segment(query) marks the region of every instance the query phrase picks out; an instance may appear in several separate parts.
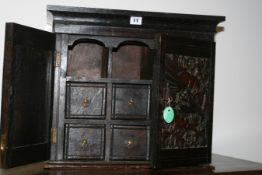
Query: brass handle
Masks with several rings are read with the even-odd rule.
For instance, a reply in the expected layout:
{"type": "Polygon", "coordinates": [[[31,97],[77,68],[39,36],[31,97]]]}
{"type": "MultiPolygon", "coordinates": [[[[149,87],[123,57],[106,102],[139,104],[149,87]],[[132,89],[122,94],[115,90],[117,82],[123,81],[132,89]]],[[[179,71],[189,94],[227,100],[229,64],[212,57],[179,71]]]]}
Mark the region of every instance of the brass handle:
{"type": "Polygon", "coordinates": [[[90,102],[89,101],[87,96],[83,101],[82,104],[83,107],[85,108],[89,107],[90,102]]]}
{"type": "Polygon", "coordinates": [[[81,147],[84,148],[88,146],[88,140],[86,139],[82,139],[81,142],[81,147]]]}
{"type": "Polygon", "coordinates": [[[130,105],[134,105],[135,101],[134,98],[130,98],[128,101],[129,106],[130,105]]]}
{"type": "Polygon", "coordinates": [[[127,142],[128,147],[129,146],[133,144],[132,140],[129,139],[127,142]]]}
{"type": "Polygon", "coordinates": [[[128,148],[132,148],[134,143],[133,142],[131,139],[129,139],[125,141],[126,147],[128,148]]]}
{"type": "Polygon", "coordinates": [[[3,152],[7,150],[7,134],[2,134],[1,137],[1,141],[0,150],[3,152]]]}

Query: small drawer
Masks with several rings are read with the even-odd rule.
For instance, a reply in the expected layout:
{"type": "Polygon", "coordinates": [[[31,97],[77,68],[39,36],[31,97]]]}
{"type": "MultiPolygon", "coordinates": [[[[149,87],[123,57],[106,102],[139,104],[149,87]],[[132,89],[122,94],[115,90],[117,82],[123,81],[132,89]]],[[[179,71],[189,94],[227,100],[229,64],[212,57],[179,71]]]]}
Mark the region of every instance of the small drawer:
{"type": "Polygon", "coordinates": [[[104,150],[105,126],[103,125],[91,125],[71,124],[66,124],[65,127],[65,150],[64,154],[65,159],[77,159],[96,160],[104,160],[104,150]]]}
{"type": "Polygon", "coordinates": [[[145,161],[149,160],[149,137],[150,131],[149,126],[118,126],[115,125],[111,126],[112,133],[111,150],[111,154],[110,159],[113,160],[126,160],[126,161],[130,160],[145,161]]]}
{"type": "Polygon", "coordinates": [[[112,113],[112,118],[117,119],[148,119],[150,99],[150,85],[128,85],[114,84],[113,87],[113,92],[112,113]]]}
{"type": "Polygon", "coordinates": [[[106,84],[88,83],[67,83],[67,113],[66,117],[69,118],[101,118],[101,119],[105,117],[105,111],[106,89],[106,84]]]}

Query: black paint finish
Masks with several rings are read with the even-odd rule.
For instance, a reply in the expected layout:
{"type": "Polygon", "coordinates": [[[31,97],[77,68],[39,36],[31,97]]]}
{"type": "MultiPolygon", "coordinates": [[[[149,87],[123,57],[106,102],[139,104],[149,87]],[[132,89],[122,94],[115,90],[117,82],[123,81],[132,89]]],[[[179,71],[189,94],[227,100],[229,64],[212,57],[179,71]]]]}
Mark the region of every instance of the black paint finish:
{"type": "Polygon", "coordinates": [[[113,84],[113,100],[112,104],[113,104],[112,114],[112,118],[119,119],[128,119],[132,120],[139,119],[144,119],[144,120],[148,119],[149,115],[150,92],[150,86],[142,85],[131,85],[117,84],[113,84]]]}
{"type": "Polygon", "coordinates": [[[148,160],[149,158],[149,127],[145,126],[121,126],[113,125],[112,127],[111,125],[112,131],[112,137],[111,154],[110,159],[114,161],[115,160],[134,160],[132,161],[138,160],[136,161],[143,160],[148,160]]]}
{"type": "Polygon", "coordinates": [[[5,169],[11,167],[36,161],[46,160],[49,156],[49,137],[51,114],[51,101],[52,91],[51,87],[52,83],[52,70],[54,43],[55,39],[54,34],[49,33],[12,23],[7,23],[6,28],[5,53],[4,61],[3,84],[2,116],[1,129],[1,135],[6,137],[6,143],[1,143],[2,145],[6,144],[1,151],[2,165],[5,169]]]}
{"type": "MultiPolygon", "coordinates": [[[[86,27],[77,30],[77,32],[81,33],[80,30],[83,32],[88,30],[88,27],[99,26],[121,28],[125,27],[130,28],[148,30],[152,29],[160,31],[163,30],[170,30],[174,31],[177,30],[209,32],[216,32],[216,24],[226,19],[222,16],[215,16],[199,15],[183,14],[167,13],[145,12],[137,11],[119,10],[109,9],[87,8],[75,7],[57,6],[53,6],[51,5],[46,8],[53,14],[54,27],[54,31],[56,32],[71,33],[75,26],[75,25],[86,26],[86,27]],[[130,16],[143,17],[142,25],[130,25],[130,16]],[[70,27],[63,26],[66,24],[70,26],[70,27]]],[[[138,33],[144,31],[137,31],[138,33]]]]}
{"type": "Polygon", "coordinates": [[[67,86],[67,118],[105,118],[105,110],[106,90],[106,84],[82,83],[68,83],[67,86]]]}
{"type": "MultiPolygon", "coordinates": [[[[217,24],[225,20],[223,16],[211,16],[145,12],[57,6],[48,6],[47,9],[53,25],[54,34],[49,34],[45,32],[35,32],[28,28],[23,34],[19,29],[16,36],[9,35],[15,33],[12,28],[7,30],[7,40],[11,43],[6,45],[3,91],[2,124],[4,135],[11,127],[16,128],[8,139],[8,143],[16,145],[29,142],[35,143],[42,141],[46,147],[40,148],[32,147],[32,153],[24,151],[23,157],[36,157],[40,160],[48,158],[42,155],[50,152],[50,159],[47,166],[52,167],[84,167],[90,165],[137,165],[155,168],[161,168],[210,163],[211,158],[212,124],[215,51],[214,36],[217,24]],[[177,115],[174,122],[170,124],[163,123],[162,110],[169,105],[176,109],[177,115]],[[142,18],[142,25],[130,25],[130,18],[134,16],[142,18]],[[47,150],[49,143],[49,124],[52,120],[52,136],[51,151],[47,150]],[[58,53],[55,66],[50,66],[54,59],[47,61],[44,58],[52,58],[54,49],[58,53]],[[22,124],[35,131],[29,133],[29,129],[20,128],[22,124]],[[12,46],[15,40],[21,44],[12,46]],[[19,123],[12,121],[14,115],[19,123]],[[36,154],[37,149],[41,150],[42,154],[36,154]],[[53,110],[51,121],[49,113],[53,110]],[[22,135],[31,135],[22,139],[22,135]],[[14,132],[19,138],[12,136],[14,132]],[[39,115],[33,119],[33,114],[39,115]],[[50,100],[53,92],[53,101],[50,100]],[[54,80],[50,81],[53,74],[54,80]],[[39,37],[41,41],[34,39],[39,37]]],[[[11,151],[1,152],[11,160],[19,161],[18,157],[12,157],[11,151]]]]}
{"type": "Polygon", "coordinates": [[[157,167],[169,167],[185,165],[190,165],[204,163],[210,163],[212,134],[212,112],[213,100],[214,62],[213,41],[200,41],[196,40],[179,38],[171,36],[162,36],[161,49],[159,95],[159,114],[158,123],[159,137],[157,142],[161,145],[157,148],[158,152],[157,167]],[[164,122],[161,111],[167,106],[171,105],[176,112],[176,116],[174,122],[168,124],[164,122]]]}
{"type": "Polygon", "coordinates": [[[66,124],[65,129],[66,136],[65,141],[65,145],[68,145],[65,149],[65,159],[81,160],[103,160],[104,158],[104,150],[105,144],[104,146],[105,140],[104,142],[105,134],[105,129],[104,125],[92,125],[72,124],[66,124]]]}

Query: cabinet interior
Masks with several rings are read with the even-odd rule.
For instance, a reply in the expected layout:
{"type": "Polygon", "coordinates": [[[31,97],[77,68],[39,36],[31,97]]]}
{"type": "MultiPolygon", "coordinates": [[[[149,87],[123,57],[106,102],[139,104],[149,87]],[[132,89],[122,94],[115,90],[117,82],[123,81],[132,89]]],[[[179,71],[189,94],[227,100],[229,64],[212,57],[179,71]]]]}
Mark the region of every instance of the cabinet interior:
{"type": "Polygon", "coordinates": [[[95,40],[78,40],[72,45],[68,47],[67,76],[76,77],[99,78],[108,78],[123,79],[127,80],[131,79],[136,80],[152,80],[152,66],[153,68],[152,50],[145,44],[141,42],[128,41],[121,43],[116,47],[111,46],[107,47],[102,42],[95,40]]]}
{"type": "Polygon", "coordinates": [[[129,79],[152,79],[152,62],[151,51],[148,46],[147,46],[142,43],[137,43],[127,42],[122,44],[118,47],[113,49],[112,57],[112,78],[129,79]]]}
{"type": "Polygon", "coordinates": [[[76,76],[92,78],[105,78],[107,75],[107,64],[108,52],[108,48],[105,47],[104,44],[95,40],[81,40],[76,42],[71,46],[69,46],[68,53],[68,58],[67,75],[70,76],[76,76]]]}

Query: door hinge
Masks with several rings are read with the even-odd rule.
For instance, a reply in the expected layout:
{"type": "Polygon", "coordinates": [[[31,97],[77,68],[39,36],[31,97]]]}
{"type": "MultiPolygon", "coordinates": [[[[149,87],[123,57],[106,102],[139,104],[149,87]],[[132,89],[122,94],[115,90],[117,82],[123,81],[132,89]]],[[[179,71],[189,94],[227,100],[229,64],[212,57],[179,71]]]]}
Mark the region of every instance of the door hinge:
{"type": "Polygon", "coordinates": [[[61,63],[61,53],[57,51],[56,50],[55,55],[54,66],[56,67],[60,67],[61,63]]]}
{"type": "Polygon", "coordinates": [[[2,134],[1,137],[1,146],[0,147],[1,151],[3,151],[7,150],[7,135],[6,134],[2,134]]]}
{"type": "Polygon", "coordinates": [[[51,128],[51,141],[50,139],[51,143],[52,144],[56,144],[57,142],[57,129],[55,128],[51,128]]]}

